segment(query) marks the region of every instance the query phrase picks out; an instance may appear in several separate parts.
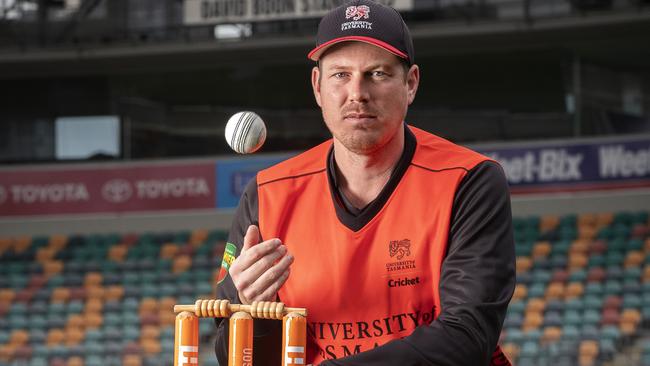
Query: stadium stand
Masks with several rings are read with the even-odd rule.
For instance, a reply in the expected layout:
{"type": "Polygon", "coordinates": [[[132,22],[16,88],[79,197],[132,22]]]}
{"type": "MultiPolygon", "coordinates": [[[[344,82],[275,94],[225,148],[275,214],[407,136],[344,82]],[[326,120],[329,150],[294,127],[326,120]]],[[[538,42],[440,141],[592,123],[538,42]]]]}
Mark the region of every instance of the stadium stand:
{"type": "MultiPolygon", "coordinates": [[[[226,233],[222,231],[195,230],[161,234],[62,236],[5,238],[0,241],[0,364],[19,365],[157,365],[173,364],[173,339],[175,315],[172,310],[175,303],[192,303],[198,298],[214,298],[214,269],[218,267],[223,250],[226,233]]],[[[202,336],[209,337],[213,331],[213,323],[206,320],[201,322],[202,336]]]]}
{"type": "MultiPolygon", "coordinates": [[[[175,303],[193,303],[196,298],[213,297],[215,272],[219,265],[227,235],[225,231],[194,230],[165,233],[113,234],[0,238],[0,364],[17,365],[172,365],[174,315],[171,309],[175,303]]],[[[518,282],[503,329],[501,341],[505,350],[517,365],[650,365],[650,336],[647,331],[650,320],[650,221],[648,212],[618,212],[612,213],[514,218],[514,233],[516,242],[518,282]]],[[[214,324],[206,319],[199,324],[206,354],[213,352],[209,340],[214,332],[214,324]]],[[[207,357],[201,364],[215,364],[214,358],[207,357]]]]}

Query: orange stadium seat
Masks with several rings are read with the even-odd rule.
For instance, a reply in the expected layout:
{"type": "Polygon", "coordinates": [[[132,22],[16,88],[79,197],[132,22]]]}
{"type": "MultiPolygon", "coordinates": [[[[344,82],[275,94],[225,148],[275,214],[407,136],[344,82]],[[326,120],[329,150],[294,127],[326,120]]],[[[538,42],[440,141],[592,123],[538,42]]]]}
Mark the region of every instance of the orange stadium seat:
{"type": "Polygon", "coordinates": [[[133,355],[125,355],[123,359],[123,366],[142,366],[142,359],[139,355],[135,355],[131,354],[133,355]]]}
{"type": "Polygon", "coordinates": [[[162,246],[162,247],[160,251],[160,258],[163,259],[173,259],[178,251],[179,249],[177,245],[173,243],[167,243],[162,246]]]}
{"type": "Polygon", "coordinates": [[[538,242],[533,246],[532,257],[533,260],[547,257],[551,252],[551,245],[549,242],[543,241],[545,242],[538,242]]]}
{"type": "Polygon", "coordinates": [[[189,244],[196,248],[200,246],[207,240],[209,233],[207,230],[203,229],[196,229],[191,233],[189,241],[189,244]]]}
{"type": "Polygon", "coordinates": [[[82,357],[78,356],[73,356],[69,358],[66,363],[66,366],[84,366],[84,362],[82,357]]]}
{"type": "Polygon", "coordinates": [[[108,254],[108,259],[109,259],[116,262],[123,262],[128,252],[128,248],[126,245],[122,244],[120,245],[115,245],[110,248],[108,254]]]}
{"type": "Polygon", "coordinates": [[[628,252],[624,262],[624,268],[639,267],[645,260],[645,254],[641,251],[632,251],[628,252]]]}
{"type": "Polygon", "coordinates": [[[565,291],[565,287],[563,283],[555,282],[551,283],[550,283],[547,289],[545,298],[548,300],[553,299],[560,299],[564,297],[565,291]]]}
{"type": "Polygon", "coordinates": [[[187,271],[191,266],[192,265],[192,261],[190,256],[186,255],[182,255],[175,258],[174,258],[172,266],[172,272],[176,274],[187,271]]]}
{"type": "Polygon", "coordinates": [[[567,285],[565,292],[566,299],[570,299],[577,298],[582,296],[584,292],[584,287],[582,283],[580,282],[572,282],[567,285]]]}
{"type": "Polygon", "coordinates": [[[103,281],[103,277],[101,273],[95,272],[90,272],[85,275],[84,282],[84,286],[87,287],[97,287],[101,286],[103,281]]]}
{"type": "Polygon", "coordinates": [[[552,327],[546,327],[543,332],[542,338],[542,342],[545,343],[554,343],[560,340],[560,339],[562,335],[562,331],[560,327],[554,326],[550,326],[552,327]]]}
{"type": "Polygon", "coordinates": [[[516,269],[517,273],[523,273],[529,271],[532,266],[532,261],[530,257],[518,256],[516,259],[516,269]]]}

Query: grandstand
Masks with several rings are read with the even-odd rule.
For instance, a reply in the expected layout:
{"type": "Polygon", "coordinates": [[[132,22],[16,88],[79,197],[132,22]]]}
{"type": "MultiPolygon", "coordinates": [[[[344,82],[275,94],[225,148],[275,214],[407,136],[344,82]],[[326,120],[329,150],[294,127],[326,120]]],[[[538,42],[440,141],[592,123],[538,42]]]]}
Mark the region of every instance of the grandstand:
{"type": "MultiPolygon", "coordinates": [[[[257,0],[258,10],[239,13],[227,4],[251,4],[253,0],[230,1],[206,0],[203,13],[198,0],[0,0],[0,365],[173,365],[173,303],[192,303],[198,297],[212,297],[233,210],[247,181],[259,170],[329,138],[309,85],[310,62],[306,59],[321,14],[341,1],[257,0]],[[222,138],[226,119],[239,110],[253,110],[263,117],[269,129],[267,142],[259,154],[242,158],[229,150],[222,138]]],[[[516,365],[650,366],[650,46],[650,0],[392,0],[412,30],[422,81],[415,103],[409,108],[408,123],[471,147],[502,163],[511,187],[517,259],[517,285],[502,332],[500,343],[516,365]]],[[[213,349],[214,321],[201,319],[201,365],[217,365],[213,349]]]]}

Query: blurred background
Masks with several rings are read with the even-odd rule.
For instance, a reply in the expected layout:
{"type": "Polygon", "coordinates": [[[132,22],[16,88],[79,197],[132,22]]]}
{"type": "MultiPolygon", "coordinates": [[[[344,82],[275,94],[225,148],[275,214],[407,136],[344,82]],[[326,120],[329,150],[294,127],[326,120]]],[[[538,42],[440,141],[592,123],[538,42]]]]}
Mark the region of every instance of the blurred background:
{"type": "MultiPolygon", "coordinates": [[[[341,0],[0,0],[0,365],[173,365],[173,304],[212,297],[233,210],[247,181],[262,169],[329,138],[308,80],[313,64],[305,56],[313,46],[319,18],[341,0]],[[229,150],[222,135],[229,115],[242,110],[256,111],[267,123],[269,138],[259,154],[241,157],[229,150]]],[[[516,365],[650,365],[650,18],[650,0],[380,0],[399,10],[410,27],[421,72],[420,90],[407,115],[408,123],[483,152],[502,163],[511,186],[517,256],[518,283],[500,341],[516,365]]],[[[202,318],[200,365],[217,365],[213,350],[214,322],[202,318]]]]}

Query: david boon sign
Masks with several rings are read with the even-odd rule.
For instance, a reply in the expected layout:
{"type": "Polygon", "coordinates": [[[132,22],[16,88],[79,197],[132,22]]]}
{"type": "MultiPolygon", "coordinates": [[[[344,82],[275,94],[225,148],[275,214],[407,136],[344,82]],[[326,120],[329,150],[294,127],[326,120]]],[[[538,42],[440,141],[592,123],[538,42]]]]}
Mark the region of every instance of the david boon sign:
{"type": "MultiPolygon", "coordinates": [[[[234,22],[243,22],[307,18],[322,16],[330,10],[344,3],[344,0],[184,0],[184,23],[188,25],[211,24],[234,22]]],[[[379,2],[390,6],[400,11],[413,10],[413,0],[376,0],[379,2]]]]}

